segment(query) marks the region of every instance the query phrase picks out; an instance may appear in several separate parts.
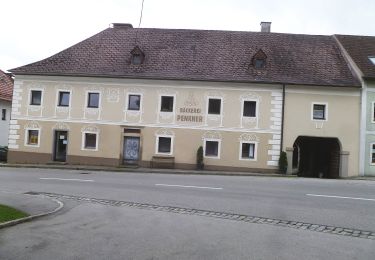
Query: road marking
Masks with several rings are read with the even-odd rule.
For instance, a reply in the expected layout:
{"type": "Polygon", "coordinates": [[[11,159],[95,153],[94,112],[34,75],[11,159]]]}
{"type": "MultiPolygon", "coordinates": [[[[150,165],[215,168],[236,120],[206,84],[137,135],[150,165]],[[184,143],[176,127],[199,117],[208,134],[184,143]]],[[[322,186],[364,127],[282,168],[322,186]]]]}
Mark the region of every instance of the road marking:
{"type": "Polygon", "coordinates": [[[347,199],[358,200],[371,201],[375,201],[375,199],[366,198],[350,197],[339,196],[327,195],[311,194],[305,194],[308,196],[322,197],[333,198],[347,199]]]}
{"type": "Polygon", "coordinates": [[[45,180],[56,180],[67,181],[71,181],[86,182],[94,182],[94,180],[82,179],[71,179],[55,178],[40,178],[38,179],[45,180]]]}
{"type": "Polygon", "coordinates": [[[157,186],[175,187],[188,188],[206,189],[218,190],[222,190],[224,188],[216,187],[211,187],[195,186],[191,186],[179,185],[163,184],[154,184],[157,186]]]}

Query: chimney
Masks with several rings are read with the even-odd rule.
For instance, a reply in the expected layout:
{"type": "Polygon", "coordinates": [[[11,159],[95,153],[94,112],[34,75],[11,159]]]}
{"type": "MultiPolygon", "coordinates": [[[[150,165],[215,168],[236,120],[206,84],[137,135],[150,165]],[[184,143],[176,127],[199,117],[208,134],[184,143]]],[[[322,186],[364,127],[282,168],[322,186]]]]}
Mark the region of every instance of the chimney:
{"type": "Polygon", "coordinates": [[[271,22],[262,22],[260,23],[261,27],[261,32],[263,32],[270,33],[271,31],[271,22]]]}
{"type": "Polygon", "coordinates": [[[110,28],[119,28],[126,29],[133,28],[132,24],[128,23],[112,23],[111,25],[110,23],[110,28]]]}

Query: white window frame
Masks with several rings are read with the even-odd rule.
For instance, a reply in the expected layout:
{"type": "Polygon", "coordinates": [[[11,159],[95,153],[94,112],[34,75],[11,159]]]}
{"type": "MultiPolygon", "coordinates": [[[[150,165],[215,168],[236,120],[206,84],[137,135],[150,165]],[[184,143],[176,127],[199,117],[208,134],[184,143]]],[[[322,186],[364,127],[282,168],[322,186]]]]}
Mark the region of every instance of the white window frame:
{"type": "Polygon", "coordinates": [[[155,154],[160,155],[173,155],[174,149],[173,150],[174,146],[174,136],[172,135],[156,135],[155,152],[155,154]],[[170,153],[165,153],[159,152],[159,139],[160,137],[169,138],[171,138],[171,142],[170,153]]]}
{"type": "Polygon", "coordinates": [[[142,111],[143,103],[143,95],[142,93],[128,92],[126,96],[126,98],[125,111],[136,112],[142,113],[143,109],[142,111]],[[140,96],[140,109],[138,110],[129,110],[129,96],[132,95],[136,95],[140,96]]]}
{"type": "Polygon", "coordinates": [[[326,102],[312,102],[311,105],[311,120],[314,121],[319,122],[323,122],[328,121],[328,103],[326,102]],[[314,119],[314,105],[324,105],[325,107],[325,119],[314,119]]]}
{"type": "Polygon", "coordinates": [[[369,155],[369,163],[371,166],[375,166],[375,163],[372,163],[372,146],[375,145],[375,142],[371,142],[373,143],[370,143],[370,148],[369,152],[370,150],[369,155]]]}
{"type": "Polygon", "coordinates": [[[159,114],[162,113],[173,113],[173,115],[176,111],[176,94],[160,94],[159,97],[159,108],[158,110],[159,114]],[[173,110],[172,112],[168,111],[161,111],[162,100],[161,102],[161,100],[163,96],[168,97],[173,97],[173,110]]]}
{"type": "Polygon", "coordinates": [[[71,107],[72,91],[70,90],[63,89],[59,89],[57,90],[56,101],[56,107],[69,108],[71,107]],[[59,100],[60,92],[69,92],[69,106],[60,106],[59,104],[59,100]]]}
{"type": "Polygon", "coordinates": [[[252,141],[240,141],[239,154],[239,160],[246,161],[257,161],[257,154],[258,146],[258,142],[252,141]],[[243,158],[242,155],[242,144],[245,144],[243,143],[248,144],[254,144],[254,158],[243,158]]]}
{"type": "Polygon", "coordinates": [[[220,118],[223,114],[223,97],[219,96],[207,96],[206,105],[206,115],[209,116],[215,116],[219,117],[220,115],[220,118]],[[209,100],[212,99],[220,99],[220,113],[218,114],[210,114],[209,111],[209,100]]]}
{"type": "Polygon", "coordinates": [[[24,146],[27,147],[33,147],[38,148],[40,147],[41,139],[40,140],[41,133],[41,129],[39,128],[25,128],[24,142],[24,146]],[[38,132],[38,144],[34,145],[35,144],[28,144],[29,136],[29,130],[37,130],[38,132]]]}
{"type": "Polygon", "coordinates": [[[29,89],[28,100],[28,106],[31,107],[41,107],[43,106],[44,94],[44,89],[40,88],[31,88],[29,89]],[[41,91],[41,101],[40,105],[35,105],[31,104],[32,92],[33,91],[41,91]]]}
{"type": "Polygon", "coordinates": [[[101,91],[93,90],[88,90],[86,91],[85,106],[84,104],[85,109],[100,109],[101,107],[102,94],[101,91]],[[89,107],[88,104],[89,93],[98,93],[99,95],[98,107],[97,108],[95,107],[89,107]]]}
{"type": "Polygon", "coordinates": [[[87,131],[83,131],[82,134],[82,139],[81,150],[86,151],[98,151],[99,145],[99,132],[87,131]],[[94,149],[86,148],[85,145],[86,137],[86,133],[89,134],[96,134],[96,148],[94,149]]]}
{"type": "Polygon", "coordinates": [[[374,123],[375,123],[374,112],[375,112],[374,109],[375,101],[371,102],[371,116],[370,114],[371,118],[371,122],[374,123]]]}
{"type": "Polygon", "coordinates": [[[213,159],[220,159],[221,153],[221,139],[205,138],[203,142],[203,154],[204,158],[213,159]],[[211,141],[218,142],[218,155],[216,156],[206,156],[206,143],[207,141],[211,141]]]}

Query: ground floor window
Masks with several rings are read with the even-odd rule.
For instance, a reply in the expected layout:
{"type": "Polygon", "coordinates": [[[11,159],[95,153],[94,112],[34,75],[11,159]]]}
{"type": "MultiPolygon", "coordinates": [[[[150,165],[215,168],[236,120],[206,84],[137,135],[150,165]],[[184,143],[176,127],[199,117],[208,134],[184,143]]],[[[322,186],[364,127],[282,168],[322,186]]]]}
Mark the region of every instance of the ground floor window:
{"type": "Polygon", "coordinates": [[[26,132],[26,145],[31,146],[39,146],[39,130],[35,129],[27,129],[26,132]]]}
{"type": "Polygon", "coordinates": [[[205,140],[204,147],[204,153],[205,157],[215,158],[219,158],[220,156],[220,141],[218,140],[205,140]]]}
{"type": "Polygon", "coordinates": [[[371,143],[370,150],[371,148],[370,153],[370,163],[374,165],[375,165],[375,143],[371,143]]]}
{"type": "Polygon", "coordinates": [[[157,153],[160,154],[165,154],[170,155],[172,154],[172,150],[173,142],[172,137],[164,136],[158,136],[157,139],[157,153]]]}
{"type": "Polygon", "coordinates": [[[83,148],[87,150],[97,150],[98,146],[98,134],[96,133],[89,133],[85,132],[87,133],[83,133],[83,148]]]}
{"type": "Polygon", "coordinates": [[[256,143],[252,142],[241,142],[241,159],[250,160],[256,160],[256,143]]]}

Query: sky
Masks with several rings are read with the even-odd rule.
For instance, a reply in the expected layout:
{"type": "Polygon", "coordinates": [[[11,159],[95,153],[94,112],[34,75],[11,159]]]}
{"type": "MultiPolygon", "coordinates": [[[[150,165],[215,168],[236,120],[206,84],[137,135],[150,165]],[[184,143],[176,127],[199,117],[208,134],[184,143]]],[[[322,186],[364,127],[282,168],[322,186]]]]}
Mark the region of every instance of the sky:
{"type": "MultiPolygon", "coordinates": [[[[375,0],[262,0],[144,0],[143,17],[141,27],[152,28],[173,28],[246,31],[260,31],[260,21],[272,22],[271,32],[327,35],[338,34],[368,35],[375,36],[375,0]]],[[[75,44],[107,28],[112,23],[131,23],[134,27],[138,27],[142,0],[0,0],[0,26],[0,69],[4,71],[46,58],[75,44]]]]}

